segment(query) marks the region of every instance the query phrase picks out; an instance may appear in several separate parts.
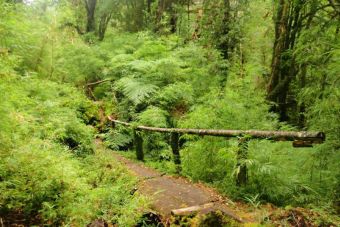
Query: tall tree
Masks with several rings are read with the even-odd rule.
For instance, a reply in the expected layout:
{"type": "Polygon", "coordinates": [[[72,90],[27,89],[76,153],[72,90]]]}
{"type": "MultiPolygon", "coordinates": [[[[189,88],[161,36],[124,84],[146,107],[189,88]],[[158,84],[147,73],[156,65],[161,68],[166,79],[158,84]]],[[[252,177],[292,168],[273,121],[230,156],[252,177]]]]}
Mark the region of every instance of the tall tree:
{"type": "Polygon", "coordinates": [[[126,1],[123,8],[124,8],[123,15],[125,27],[126,30],[132,32],[137,32],[143,29],[145,29],[144,28],[146,24],[146,20],[145,13],[148,12],[147,16],[151,16],[150,11],[151,13],[151,3],[153,2],[149,1],[148,0],[147,5],[145,5],[145,1],[135,0],[126,0],[126,1]]]}
{"type": "Polygon", "coordinates": [[[107,27],[112,16],[112,13],[110,12],[106,13],[103,13],[100,18],[98,30],[98,38],[101,42],[103,40],[107,29],[107,27]]]}
{"type": "Polygon", "coordinates": [[[101,41],[104,39],[106,31],[110,21],[117,13],[114,12],[119,9],[120,11],[120,2],[116,0],[104,0],[97,6],[97,10],[96,17],[97,17],[96,21],[98,24],[98,28],[96,32],[97,35],[99,40],[101,41]]]}
{"type": "Polygon", "coordinates": [[[84,0],[87,16],[86,32],[88,33],[91,32],[95,32],[96,30],[95,12],[97,3],[97,0],[84,0]]]}
{"type": "Polygon", "coordinates": [[[181,6],[183,6],[187,4],[187,0],[159,0],[158,3],[156,12],[155,29],[156,32],[162,31],[163,27],[164,29],[164,24],[167,26],[170,33],[175,33],[177,30],[178,13],[176,7],[181,6]],[[168,19],[167,23],[163,23],[161,22],[164,18],[165,14],[168,14],[168,19]]]}
{"type": "Polygon", "coordinates": [[[237,47],[240,40],[240,31],[241,31],[239,23],[242,14],[243,14],[247,4],[247,1],[243,0],[220,0],[216,1],[210,0],[203,0],[203,14],[201,24],[200,31],[195,30],[195,33],[200,35],[203,41],[209,45],[215,46],[216,48],[220,50],[224,59],[229,59],[230,55],[235,49],[237,47]]]}
{"type": "MultiPolygon", "coordinates": [[[[272,110],[278,113],[281,121],[288,121],[289,117],[288,110],[292,105],[296,105],[296,99],[295,94],[292,93],[291,86],[294,81],[299,80],[300,88],[305,87],[306,70],[307,64],[300,64],[296,62],[296,47],[301,33],[310,29],[312,25],[315,26],[327,26],[332,19],[329,17],[324,17],[320,24],[313,25],[313,20],[317,17],[317,13],[331,7],[332,3],[335,4],[333,0],[325,1],[318,1],[314,0],[310,1],[304,0],[279,0],[277,8],[277,13],[275,21],[275,40],[274,44],[271,68],[271,72],[267,89],[267,99],[274,103],[272,110]]],[[[304,112],[304,106],[300,105],[300,111],[304,112]]],[[[335,7],[339,5],[336,3],[335,7]]]]}
{"type": "Polygon", "coordinates": [[[222,53],[224,58],[227,59],[228,59],[229,55],[228,57],[229,50],[233,48],[230,46],[229,37],[231,22],[231,17],[230,0],[224,0],[223,3],[223,16],[221,30],[220,34],[222,39],[218,46],[222,53]]]}

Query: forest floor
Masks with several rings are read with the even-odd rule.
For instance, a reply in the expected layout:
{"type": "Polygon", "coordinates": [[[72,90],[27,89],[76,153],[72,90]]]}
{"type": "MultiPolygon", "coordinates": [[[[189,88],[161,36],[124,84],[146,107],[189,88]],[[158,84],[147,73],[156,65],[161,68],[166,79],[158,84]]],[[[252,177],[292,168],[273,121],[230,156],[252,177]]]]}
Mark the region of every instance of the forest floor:
{"type": "MultiPolygon", "coordinates": [[[[339,223],[328,220],[329,216],[324,216],[311,210],[302,208],[294,208],[284,209],[278,208],[270,204],[265,204],[255,207],[245,203],[233,201],[226,197],[220,194],[217,190],[202,183],[194,183],[185,177],[168,175],[152,168],[148,167],[142,162],[130,159],[113,150],[112,155],[116,159],[134,175],[137,177],[139,182],[136,187],[131,193],[139,193],[151,199],[151,216],[146,215],[145,217],[150,219],[159,220],[166,226],[174,226],[173,224],[179,224],[188,218],[198,218],[198,222],[202,222],[208,215],[206,225],[193,225],[196,226],[210,226],[212,222],[209,215],[213,214],[211,219],[220,219],[223,221],[217,223],[227,223],[227,226],[261,226],[269,224],[271,226],[321,226],[338,226],[339,223]]],[[[104,146],[99,138],[95,142],[98,147],[104,146]]],[[[226,226],[224,225],[215,225],[218,226],[226,226]]]]}
{"type": "Polygon", "coordinates": [[[172,211],[184,208],[189,208],[182,210],[182,215],[190,215],[198,213],[198,214],[202,215],[217,211],[221,213],[225,216],[239,223],[247,223],[254,222],[254,214],[243,211],[244,206],[240,206],[227,198],[222,196],[214,189],[199,183],[194,183],[183,177],[173,176],[169,176],[151,168],[144,166],[142,162],[137,162],[124,157],[117,152],[113,152],[113,156],[134,174],[139,180],[138,186],[135,190],[142,194],[151,198],[152,202],[151,208],[159,214],[162,218],[162,220],[169,223],[172,216],[172,211]],[[196,212],[190,212],[190,210],[197,208],[196,212]]]}
{"type": "Polygon", "coordinates": [[[308,209],[300,208],[281,209],[269,204],[258,207],[254,207],[241,202],[232,201],[219,193],[215,189],[201,183],[194,183],[183,177],[179,176],[170,176],[146,166],[141,162],[129,159],[116,152],[112,152],[112,155],[128,169],[139,179],[139,183],[135,190],[144,195],[151,198],[151,209],[155,211],[160,217],[163,223],[173,224],[179,218],[172,211],[181,209],[182,213],[178,216],[188,216],[191,217],[207,215],[218,211],[223,217],[233,221],[227,226],[256,226],[267,223],[271,226],[321,226],[337,226],[336,222],[331,222],[327,216],[323,216],[308,209]],[[200,208],[193,212],[189,212],[195,208],[200,208]]]}

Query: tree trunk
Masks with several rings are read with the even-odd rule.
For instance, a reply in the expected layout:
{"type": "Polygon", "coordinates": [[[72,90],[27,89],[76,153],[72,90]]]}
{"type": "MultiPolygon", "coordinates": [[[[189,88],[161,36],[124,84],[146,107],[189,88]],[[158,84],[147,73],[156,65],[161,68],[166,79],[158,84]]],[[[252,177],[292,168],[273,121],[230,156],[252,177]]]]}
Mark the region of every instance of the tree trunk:
{"type": "Polygon", "coordinates": [[[151,0],[147,0],[147,11],[149,15],[151,12],[151,6],[153,1],[151,0]]]}
{"type": "MultiPolygon", "coordinates": [[[[273,51],[270,80],[268,85],[267,92],[267,98],[271,101],[277,103],[279,107],[278,108],[279,110],[283,108],[282,103],[284,100],[285,95],[281,94],[284,88],[286,83],[286,78],[283,77],[286,75],[281,75],[281,67],[282,55],[284,51],[285,43],[285,39],[287,31],[288,22],[289,4],[286,0],[280,0],[279,3],[276,21],[275,24],[275,39],[273,51]]],[[[277,108],[274,107],[273,110],[278,112],[277,108]]],[[[280,113],[281,121],[284,117],[280,113]]]]}
{"type": "Polygon", "coordinates": [[[224,59],[228,59],[229,57],[229,52],[231,48],[230,46],[229,39],[228,34],[229,36],[230,30],[231,17],[230,14],[230,1],[228,0],[224,0],[224,11],[222,23],[222,30],[220,36],[222,39],[221,43],[219,45],[218,49],[220,49],[222,53],[222,55],[224,59]]]}
{"type": "Polygon", "coordinates": [[[176,168],[176,172],[179,173],[181,172],[181,165],[180,150],[179,137],[180,137],[179,133],[175,132],[172,132],[170,135],[170,141],[173,154],[174,164],[175,162],[176,168]]]}
{"type": "Polygon", "coordinates": [[[104,13],[101,18],[100,21],[98,31],[98,37],[101,42],[104,39],[107,27],[112,15],[111,13],[104,13]]]}
{"type": "Polygon", "coordinates": [[[237,162],[236,169],[237,167],[236,181],[236,185],[239,186],[243,186],[247,184],[248,178],[248,173],[247,166],[245,162],[247,160],[248,156],[248,146],[249,138],[243,138],[245,137],[241,138],[240,137],[239,141],[237,153],[237,162]]]}
{"type": "Polygon", "coordinates": [[[134,141],[135,145],[136,153],[137,160],[144,161],[143,143],[143,139],[139,131],[135,130],[134,131],[134,141]]]}
{"type": "Polygon", "coordinates": [[[301,10],[305,1],[303,0],[293,3],[292,0],[280,0],[279,3],[275,27],[275,40],[272,60],[270,80],[267,89],[267,99],[277,105],[272,106],[272,111],[279,113],[280,121],[285,121],[290,120],[287,113],[288,103],[287,98],[289,91],[290,84],[296,76],[297,70],[293,52],[297,38],[302,27],[301,10]]]}
{"type": "MultiPolygon", "coordinates": [[[[303,132],[285,131],[272,131],[250,130],[225,130],[203,129],[195,129],[173,128],[162,128],[142,126],[137,126],[136,129],[146,131],[166,133],[171,133],[176,132],[180,134],[189,134],[213,136],[228,137],[237,137],[246,135],[253,139],[264,139],[280,141],[294,141],[298,140],[305,141],[309,141],[317,143],[322,143],[325,139],[325,134],[322,132],[309,132],[301,131],[303,132]]],[[[130,127],[132,127],[132,124],[116,120],[109,116],[108,119],[112,122],[130,127]]]]}
{"type": "Polygon", "coordinates": [[[155,28],[156,32],[162,31],[161,30],[162,28],[162,24],[161,23],[164,12],[168,12],[170,15],[170,22],[169,20],[170,31],[171,33],[175,33],[177,30],[177,14],[173,6],[173,4],[175,4],[179,1],[175,0],[159,0],[156,16],[156,24],[155,28]]]}
{"type": "MultiPolygon", "coordinates": [[[[144,16],[145,5],[144,1],[138,1],[135,6],[135,10],[134,25],[135,29],[134,30],[135,32],[139,31],[143,29],[145,24],[145,14],[144,16]]],[[[151,7],[151,5],[149,6],[151,7]]],[[[148,5],[147,7],[149,7],[148,5]]],[[[151,10],[151,8],[149,9],[151,10]]]]}
{"type": "Polygon", "coordinates": [[[87,33],[91,32],[95,32],[96,28],[95,23],[95,12],[97,1],[98,0],[84,0],[85,4],[85,6],[87,14],[87,20],[86,31],[87,33]]]}

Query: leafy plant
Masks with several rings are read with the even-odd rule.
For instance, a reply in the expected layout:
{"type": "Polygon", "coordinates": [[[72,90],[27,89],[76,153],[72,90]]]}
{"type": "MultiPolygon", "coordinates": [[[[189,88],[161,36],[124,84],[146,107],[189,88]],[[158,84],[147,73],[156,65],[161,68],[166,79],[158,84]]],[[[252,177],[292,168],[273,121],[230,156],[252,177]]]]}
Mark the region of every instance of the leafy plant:
{"type": "Polygon", "coordinates": [[[135,105],[137,105],[141,103],[151,96],[154,92],[155,93],[158,88],[157,86],[150,84],[148,84],[136,79],[125,77],[121,79],[116,83],[117,89],[120,89],[128,99],[132,101],[135,105]]]}

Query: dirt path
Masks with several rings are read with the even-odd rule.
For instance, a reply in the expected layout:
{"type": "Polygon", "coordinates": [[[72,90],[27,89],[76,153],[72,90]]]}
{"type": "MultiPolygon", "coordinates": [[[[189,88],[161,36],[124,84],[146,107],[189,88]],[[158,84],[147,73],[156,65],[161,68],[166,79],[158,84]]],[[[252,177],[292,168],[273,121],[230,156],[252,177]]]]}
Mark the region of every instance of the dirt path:
{"type": "Polygon", "coordinates": [[[121,156],[117,152],[113,153],[114,157],[122,163],[135,175],[139,178],[140,182],[138,187],[138,191],[148,196],[151,196],[153,201],[152,208],[164,217],[171,217],[171,211],[182,208],[191,208],[194,206],[199,206],[202,208],[199,213],[206,213],[218,210],[222,212],[226,215],[239,222],[244,223],[252,222],[248,215],[250,214],[243,213],[235,207],[235,204],[231,206],[231,200],[228,204],[228,199],[224,198],[211,188],[200,184],[195,184],[183,178],[164,175],[153,169],[146,167],[141,163],[138,163],[121,156]]]}

